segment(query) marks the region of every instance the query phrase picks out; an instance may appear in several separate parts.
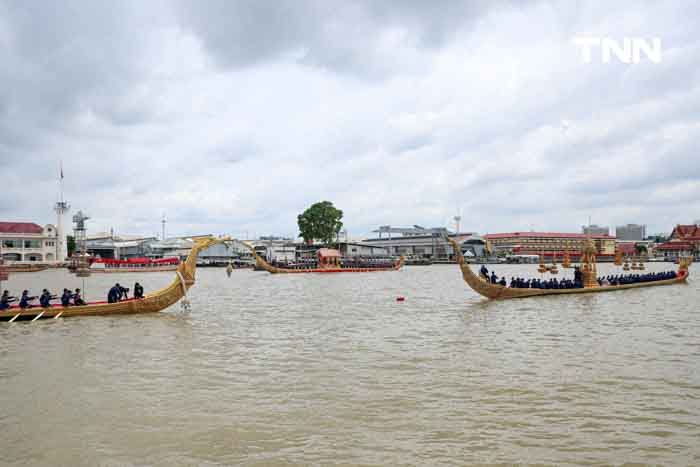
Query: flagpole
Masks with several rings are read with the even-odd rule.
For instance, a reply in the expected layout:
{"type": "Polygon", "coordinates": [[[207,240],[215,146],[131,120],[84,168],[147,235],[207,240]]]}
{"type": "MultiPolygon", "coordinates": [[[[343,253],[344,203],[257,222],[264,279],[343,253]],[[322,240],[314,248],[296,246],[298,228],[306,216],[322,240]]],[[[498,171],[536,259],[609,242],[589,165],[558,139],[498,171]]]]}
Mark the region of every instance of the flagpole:
{"type": "Polygon", "coordinates": [[[59,181],[60,187],[60,201],[63,202],[63,180],[64,178],[62,164],[62,159],[60,162],[60,177],[59,181]]]}

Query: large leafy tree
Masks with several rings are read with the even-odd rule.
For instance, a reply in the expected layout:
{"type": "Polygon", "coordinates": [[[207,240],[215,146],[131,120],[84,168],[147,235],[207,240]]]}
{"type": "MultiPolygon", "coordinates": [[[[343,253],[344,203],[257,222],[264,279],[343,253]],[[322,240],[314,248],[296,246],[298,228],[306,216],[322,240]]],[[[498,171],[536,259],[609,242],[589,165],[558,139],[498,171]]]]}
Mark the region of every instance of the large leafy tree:
{"type": "Polygon", "coordinates": [[[342,210],[336,209],[330,201],[323,201],[315,203],[298,216],[298,224],[300,235],[307,243],[317,239],[327,244],[332,243],[337,236],[343,225],[341,221],[343,214],[342,210]]]}
{"type": "Polygon", "coordinates": [[[68,256],[72,256],[76,249],[76,244],[74,236],[68,235],[67,238],[67,250],[68,256]]]}

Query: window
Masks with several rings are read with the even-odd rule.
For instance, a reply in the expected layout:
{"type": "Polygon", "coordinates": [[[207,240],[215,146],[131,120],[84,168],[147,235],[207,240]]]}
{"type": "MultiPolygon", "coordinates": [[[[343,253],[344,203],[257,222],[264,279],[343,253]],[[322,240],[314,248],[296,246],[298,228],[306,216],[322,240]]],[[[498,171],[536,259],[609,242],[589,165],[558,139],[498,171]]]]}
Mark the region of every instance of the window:
{"type": "Polygon", "coordinates": [[[48,247],[50,247],[55,246],[55,242],[51,241],[48,241],[44,244],[48,247]]]}
{"type": "Polygon", "coordinates": [[[16,240],[6,239],[8,240],[3,240],[2,243],[3,248],[20,248],[21,246],[21,242],[20,240],[16,240]]]}
{"type": "Polygon", "coordinates": [[[37,240],[24,240],[24,248],[41,248],[41,242],[37,240]]]}

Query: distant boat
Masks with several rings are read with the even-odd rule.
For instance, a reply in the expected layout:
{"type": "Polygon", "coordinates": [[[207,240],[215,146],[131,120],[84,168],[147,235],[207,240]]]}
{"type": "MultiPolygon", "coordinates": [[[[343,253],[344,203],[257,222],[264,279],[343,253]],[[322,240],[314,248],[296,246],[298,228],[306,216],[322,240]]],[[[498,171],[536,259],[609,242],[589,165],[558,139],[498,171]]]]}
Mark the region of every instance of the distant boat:
{"type": "Polygon", "coordinates": [[[98,258],[92,260],[90,264],[90,272],[97,273],[105,273],[152,272],[175,271],[180,263],[179,258],[163,258],[159,259],[141,258],[132,258],[125,260],[121,260],[98,258]]]}
{"type": "Polygon", "coordinates": [[[24,265],[16,264],[14,265],[8,265],[4,266],[4,270],[9,273],[20,273],[37,272],[45,270],[50,267],[47,265],[24,265]]]}
{"type": "Polygon", "coordinates": [[[262,257],[252,247],[248,246],[254,256],[258,268],[273,274],[324,273],[376,272],[391,271],[397,271],[404,265],[405,259],[402,255],[397,261],[389,264],[385,261],[360,260],[356,266],[343,266],[342,259],[338,250],[323,248],[319,249],[317,253],[318,261],[311,267],[303,265],[279,267],[271,265],[262,257]]]}

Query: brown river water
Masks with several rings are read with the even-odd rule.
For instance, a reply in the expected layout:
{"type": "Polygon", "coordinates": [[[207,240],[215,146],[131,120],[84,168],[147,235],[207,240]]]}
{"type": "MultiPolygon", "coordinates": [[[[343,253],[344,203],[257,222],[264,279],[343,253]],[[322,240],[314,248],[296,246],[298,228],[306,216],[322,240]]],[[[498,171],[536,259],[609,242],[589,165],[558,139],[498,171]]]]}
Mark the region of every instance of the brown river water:
{"type": "MultiPolygon", "coordinates": [[[[434,265],[381,273],[277,276],[241,269],[228,278],[223,269],[198,269],[189,313],[176,305],[161,313],[135,316],[74,318],[0,325],[0,466],[266,466],[311,465],[454,466],[480,464],[601,465],[632,463],[700,466],[700,267],[692,265],[689,284],[610,293],[487,302],[468,289],[455,265],[434,265]]],[[[149,292],[172,281],[173,273],[94,275],[86,281],[88,299],[102,299],[116,280],[129,287],[138,279],[149,292]]],[[[62,270],[10,276],[10,290],[79,287],[82,281],[62,270]]],[[[498,274],[536,275],[535,266],[496,266],[498,274]]],[[[651,264],[652,270],[673,269],[672,264],[651,264]]]]}

